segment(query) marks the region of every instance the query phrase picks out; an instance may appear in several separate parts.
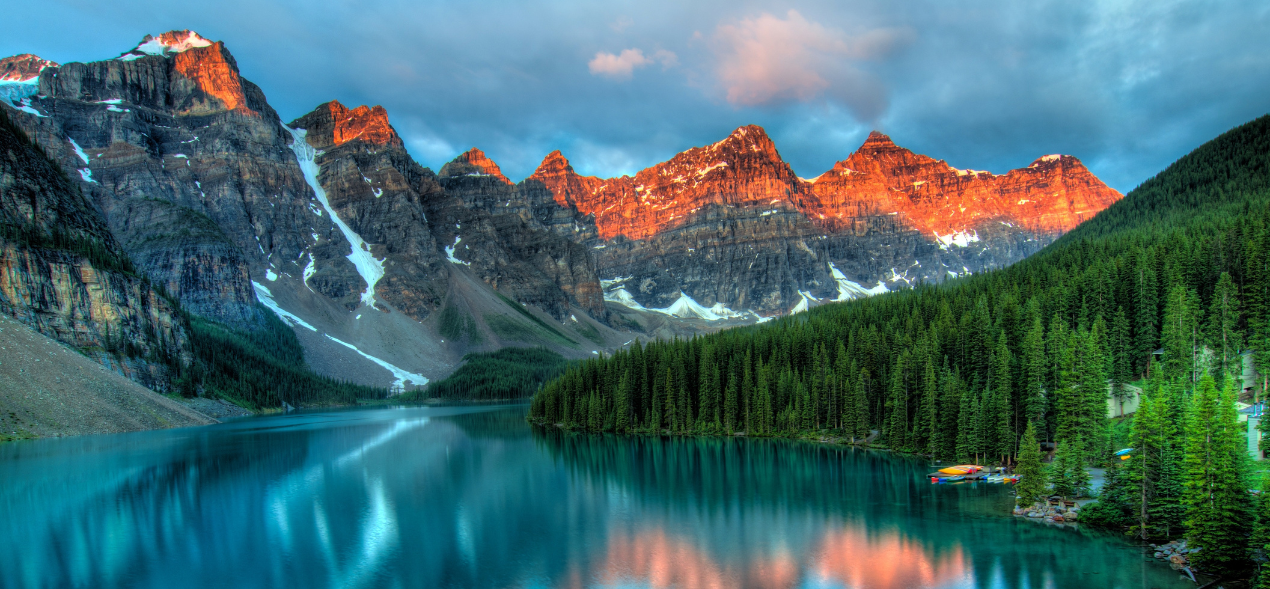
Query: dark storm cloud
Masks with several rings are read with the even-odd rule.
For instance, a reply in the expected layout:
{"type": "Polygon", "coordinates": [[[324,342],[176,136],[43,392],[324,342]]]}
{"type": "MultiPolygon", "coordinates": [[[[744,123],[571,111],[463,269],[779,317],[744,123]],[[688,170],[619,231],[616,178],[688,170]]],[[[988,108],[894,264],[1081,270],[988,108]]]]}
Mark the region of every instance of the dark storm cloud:
{"type": "Polygon", "coordinates": [[[608,175],[635,171],[689,147],[716,141],[741,124],[763,124],[799,174],[814,177],[856,148],[871,128],[879,128],[910,148],[963,167],[1003,172],[1047,153],[1073,153],[1117,189],[1126,191],[1180,155],[1226,129],[1270,110],[1270,12],[1262,2],[918,2],[816,1],[794,2],[552,2],[530,6],[502,1],[434,2],[319,2],[236,0],[199,4],[119,0],[24,3],[8,8],[0,29],[0,54],[33,52],[58,61],[106,59],[134,46],[143,34],[187,27],[228,44],[245,76],[260,85],[286,121],[326,101],[384,105],[415,158],[434,169],[468,147],[480,146],[514,178],[528,176],[547,152],[560,148],[581,172],[608,175]]]}

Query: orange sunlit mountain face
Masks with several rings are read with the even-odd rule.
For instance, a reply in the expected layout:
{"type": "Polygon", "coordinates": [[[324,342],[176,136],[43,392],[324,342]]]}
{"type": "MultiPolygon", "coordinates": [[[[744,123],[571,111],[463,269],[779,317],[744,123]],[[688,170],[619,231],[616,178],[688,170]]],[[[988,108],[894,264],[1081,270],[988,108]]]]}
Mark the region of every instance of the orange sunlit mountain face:
{"type": "Polygon", "coordinates": [[[999,221],[1039,233],[1063,233],[1120,199],[1121,195],[1098,180],[1077,158],[1061,155],[1041,156],[1029,166],[1000,175],[974,170],[962,170],[895,145],[887,136],[874,132],[849,159],[838,162],[831,170],[811,180],[798,178],[783,160],[762,128],[746,125],[718,143],[688,150],[632,176],[604,179],[578,175],[559,151],[549,154],[531,177],[549,187],[557,203],[595,216],[600,235],[605,240],[621,235],[641,240],[687,223],[693,213],[710,204],[797,210],[830,231],[850,230],[853,219],[874,215],[899,215],[903,222],[933,239],[972,229],[978,222],[999,221]]]}
{"type": "Polygon", "coordinates": [[[241,79],[236,66],[231,60],[222,42],[219,41],[209,46],[192,48],[173,55],[174,67],[177,72],[194,82],[201,91],[221,101],[224,110],[240,110],[246,113],[256,114],[246,106],[246,99],[241,79]]]}
{"type": "Polygon", "coordinates": [[[466,164],[474,167],[479,170],[479,173],[495,177],[505,184],[512,184],[510,180],[502,173],[499,167],[494,161],[487,157],[484,152],[476,148],[472,148],[457,157],[454,161],[462,164],[466,164]]]}

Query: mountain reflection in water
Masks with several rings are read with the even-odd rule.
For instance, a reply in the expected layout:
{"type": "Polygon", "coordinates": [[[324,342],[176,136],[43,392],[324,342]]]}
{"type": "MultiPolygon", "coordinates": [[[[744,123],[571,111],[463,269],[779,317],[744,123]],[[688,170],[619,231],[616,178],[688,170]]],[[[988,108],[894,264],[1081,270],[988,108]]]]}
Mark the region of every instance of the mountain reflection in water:
{"type": "Polygon", "coordinates": [[[1010,489],[988,485],[931,485],[921,476],[927,464],[880,453],[785,441],[588,435],[529,427],[523,420],[525,406],[347,410],[254,418],[203,428],[0,444],[0,587],[52,586],[141,587],[697,587],[1001,588],[1186,587],[1176,573],[1144,558],[1140,551],[1117,538],[1002,518],[1010,489]]]}

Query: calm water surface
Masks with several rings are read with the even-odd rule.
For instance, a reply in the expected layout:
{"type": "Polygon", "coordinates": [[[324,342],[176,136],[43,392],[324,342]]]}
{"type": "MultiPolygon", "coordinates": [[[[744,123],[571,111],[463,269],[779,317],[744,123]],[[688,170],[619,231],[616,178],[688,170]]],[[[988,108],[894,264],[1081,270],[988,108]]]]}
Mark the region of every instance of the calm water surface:
{"type": "Polygon", "coordinates": [[[925,463],[877,453],[768,440],[657,439],[575,434],[532,428],[523,421],[525,406],[352,410],[254,418],[203,428],[0,444],[0,587],[598,587],[1099,588],[1194,587],[1119,538],[1005,518],[1011,490],[999,485],[929,485],[925,463]]]}

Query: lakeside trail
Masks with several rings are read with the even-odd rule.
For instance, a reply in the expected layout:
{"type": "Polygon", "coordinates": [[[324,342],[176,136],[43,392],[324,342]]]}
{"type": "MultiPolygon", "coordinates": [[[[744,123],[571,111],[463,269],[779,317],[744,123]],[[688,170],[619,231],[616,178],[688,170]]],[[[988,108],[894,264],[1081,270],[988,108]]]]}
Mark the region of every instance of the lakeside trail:
{"type": "Polygon", "coordinates": [[[182,403],[157,394],[106,368],[89,358],[8,317],[0,316],[0,441],[46,437],[125,432],[212,424],[218,421],[182,403]]]}

